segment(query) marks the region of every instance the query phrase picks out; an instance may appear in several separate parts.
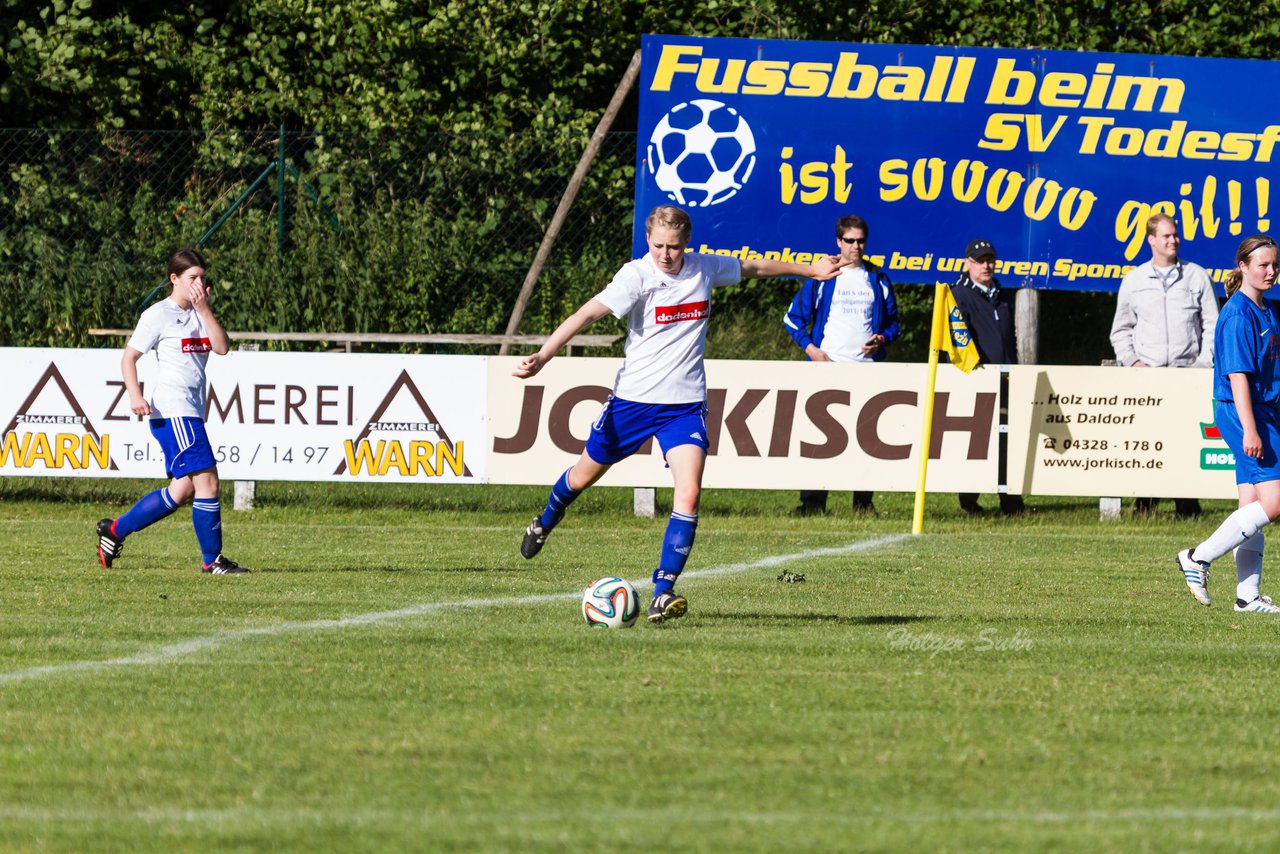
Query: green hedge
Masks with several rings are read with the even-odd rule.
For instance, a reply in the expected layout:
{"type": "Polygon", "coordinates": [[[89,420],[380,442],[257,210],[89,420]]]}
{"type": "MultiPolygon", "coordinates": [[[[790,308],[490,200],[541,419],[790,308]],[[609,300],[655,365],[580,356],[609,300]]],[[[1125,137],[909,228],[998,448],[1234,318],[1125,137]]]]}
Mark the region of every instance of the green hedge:
{"type": "MultiPolygon", "coordinates": [[[[277,252],[275,187],[269,185],[207,245],[225,323],[239,329],[452,332],[499,332],[563,187],[643,33],[1107,51],[1272,58],[1280,24],[1269,8],[1202,0],[1091,0],[1069,3],[890,0],[826,6],[782,0],[528,0],[442,0],[433,3],[339,0],[317,15],[312,5],[259,0],[209,5],[73,0],[0,3],[0,114],[10,126],[42,129],[0,133],[0,344],[88,345],[88,327],[132,325],[134,303],[159,280],[164,259],[175,246],[194,243],[275,156],[276,128],[313,129],[289,136],[288,158],[342,225],[339,232],[293,184],[287,198],[288,250],[277,252]]],[[[520,330],[545,333],[629,256],[634,140],[623,133],[618,148],[602,152],[520,330]]],[[[1042,299],[1046,317],[1071,317],[1072,324],[1042,324],[1041,360],[1087,364],[1108,356],[1109,297],[1051,293],[1042,299]]],[[[788,354],[776,327],[785,286],[725,294],[712,340],[712,354],[788,354]]],[[[924,351],[925,296],[903,287],[904,336],[893,358],[915,359],[924,351]]],[[[627,103],[616,128],[634,131],[634,102],[627,103]]]]}

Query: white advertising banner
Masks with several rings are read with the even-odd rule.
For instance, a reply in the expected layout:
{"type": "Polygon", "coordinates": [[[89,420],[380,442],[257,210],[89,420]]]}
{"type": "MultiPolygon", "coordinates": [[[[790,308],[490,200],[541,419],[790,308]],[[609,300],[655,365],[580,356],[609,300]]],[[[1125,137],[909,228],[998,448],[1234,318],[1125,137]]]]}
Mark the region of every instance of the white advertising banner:
{"type": "MultiPolygon", "coordinates": [[[[854,364],[708,360],[707,364],[709,455],[703,482],[706,487],[915,490],[927,368],[918,364],[854,364]]],[[[511,377],[518,358],[491,358],[489,379],[490,445],[489,474],[490,482],[550,484],[578,457],[622,362],[617,359],[556,359],[529,381],[511,377]]],[[[948,366],[939,372],[928,487],[930,491],[995,491],[996,485],[998,371],[983,369],[967,375],[948,366]]],[[[607,485],[670,486],[658,444],[653,443],[611,469],[601,483],[607,485]]]]}
{"type": "MultiPolygon", "coordinates": [[[[236,352],[209,360],[208,430],[221,477],[232,480],[278,480],[550,484],[578,457],[622,362],[618,359],[559,358],[530,381],[511,377],[517,357],[236,352]]],[[[1234,497],[1233,459],[1213,422],[1209,370],[1039,366],[1014,366],[1008,382],[1007,478],[1011,490],[1030,495],[1192,497],[1234,497]]],[[[705,487],[910,491],[916,488],[927,367],[919,364],[825,364],[708,360],[708,458],[705,487]]],[[[131,414],[119,371],[121,351],[0,348],[0,475],[163,477],[163,459],[145,421],[131,414]]],[[[929,492],[994,492],[999,484],[1001,383],[999,371],[988,367],[967,375],[945,364],[939,368],[927,487],[929,492]]],[[[669,486],[672,482],[654,442],[607,473],[604,486],[669,486]]],[[[150,353],[138,363],[144,386],[155,367],[150,353]]]]}
{"type": "MultiPolygon", "coordinates": [[[[482,357],[234,352],[209,358],[206,422],[221,478],[233,480],[476,482],[485,480],[485,361],[482,357]]],[[[131,413],[120,375],[121,350],[81,350],[0,348],[0,371],[6,379],[0,391],[0,475],[164,477],[163,456],[145,421],[131,413]]],[[[155,368],[154,352],[139,361],[139,378],[145,387],[155,368]]]]}
{"type": "Polygon", "coordinates": [[[1236,498],[1233,456],[1217,432],[1212,401],[1212,370],[1183,368],[1050,367],[1018,366],[1012,370],[1010,388],[1010,486],[1027,494],[1052,495],[1236,498]]]}

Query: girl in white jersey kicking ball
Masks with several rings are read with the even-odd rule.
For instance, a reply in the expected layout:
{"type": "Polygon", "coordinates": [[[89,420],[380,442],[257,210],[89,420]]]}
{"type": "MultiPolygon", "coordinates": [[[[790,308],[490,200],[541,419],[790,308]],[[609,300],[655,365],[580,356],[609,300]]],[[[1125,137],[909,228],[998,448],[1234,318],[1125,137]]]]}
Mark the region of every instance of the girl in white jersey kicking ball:
{"type": "Polygon", "coordinates": [[[653,436],[657,438],[674,480],[673,510],[666,529],[657,569],[653,573],[654,597],[646,617],[655,624],[684,615],[688,602],[672,589],[689,556],[696,531],[702,477],[708,445],[706,424],[705,340],[712,288],[751,278],[791,276],[828,280],[847,263],[833,255],[808,264],[685,253],[692,233],[689,215],[674,206],[659,206],[645,220],[648,254],[625,265],[607,286],[560,325],[537,352],[523,360],[513,375],[523,379],[535,376],[573,336],[608,313],[628,321],[624,363],[617,376],[612,393],[591,430],[582,456],[554,484],[544,510],[527,527],[520,550],[525,559],[535,557],[571,502],[615,464],[634,453],[653,436]]]}
{"type": "Polygon", "coordinates": [[[201,571],[214,574],[238,574],[250,571],[223,555],[218,476],[215,459],[204,426],[206,363],[210,351],[224,356],[229,350],[229,337],[218,322],[209,303],[204,259],[193,249],[181,249],[168,260],[169,297],[144,311],[124,351],[121,369],[132,412],[150,417],[150,430],[163,449],[169,485],[146,495],[118,519],[103,519],[97,524],[99,561],[107,569],[120,556],[126,537],[170,515],[182,504],[192,502],[192,521],[202,555],[201,571]],[[137,362],[147,351],[156,350],[157,370],[150,384],[151,400],[144,398],[138,378],[137,362]]]}

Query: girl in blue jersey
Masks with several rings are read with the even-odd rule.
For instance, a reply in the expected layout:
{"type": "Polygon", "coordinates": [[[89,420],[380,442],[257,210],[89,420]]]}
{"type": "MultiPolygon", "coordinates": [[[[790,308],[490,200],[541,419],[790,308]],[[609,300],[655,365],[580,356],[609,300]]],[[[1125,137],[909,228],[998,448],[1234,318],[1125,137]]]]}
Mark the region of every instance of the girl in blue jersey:
{"type": "Polygon", "coordinates": [[[1177,563],[1192,594],[1205,606],[1211,602],[1207,587],[1210,563],[1234,549],[1237,572],[1236,611],[1280,613],[1280,607],[1258,592],[1264,551],[1261,529],[1280,516],[1280,311],[1264,297],[1276,283],[1278,258],[1276,240],[1260,233],[1241,242],[1236,254],[1237,267],[1224,281],[1228,300],[1218,318],[1215,335],[1214,393],[1216,422],[1235,459],[1239,506],[1207,540],[1178,554],[1177,563]]]}
{"type": "Polygon", "coordinates": [[[600,479],[611,466],[636,452],[650,438],[657,437],[674,480],[673,510],[666,531],[657,569],[653,572],[654,596],[646,617],[655,624],[684,615],[687,599],[672,590],[692,548],[697,525],[701,483],[708,444],[705,420],[706,386],[704,363],[706,328],[711,312],[711,288],[738,283],[743,278],[798,276],[816,279],[832,279],[849,261],[833,256],[817,258],[811,265],[755,257],[743,259],[686,251],[692,233],[688,213],[671,205],[653,209],[646,222],[647,254],[625,265],[607,286],[560,325],[537,352],[522,360],[513,374],[523,380],[535,376],[570,339],[589,324],[610,314],[628,321],[624,363],[617,376],[613,392],[595,423],[579,460],[554,483],[546,505],[525,530],[520,553],[527,559],[535,557],[576,496],[600,479]]]}

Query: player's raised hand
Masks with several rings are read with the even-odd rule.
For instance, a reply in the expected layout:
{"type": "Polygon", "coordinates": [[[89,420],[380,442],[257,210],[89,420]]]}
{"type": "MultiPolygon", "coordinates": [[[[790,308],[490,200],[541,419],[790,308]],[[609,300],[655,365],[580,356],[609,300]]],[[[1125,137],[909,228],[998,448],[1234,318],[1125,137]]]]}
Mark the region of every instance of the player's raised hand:
{"type": "Polygon", "coordinates": [[[199,312],[208,309],[208,290],[203,278],[195,278],[188,283],[189,298],[192,308],[199,312]]]}
{"type": "Polygon", "coordinates": [[[836,255],[829,255],[822,258],[816,259],[812,264],[814,272],[811,278],[821,281],[832,278],[837,275],[842,268],[853,262],[836,255]]]}

